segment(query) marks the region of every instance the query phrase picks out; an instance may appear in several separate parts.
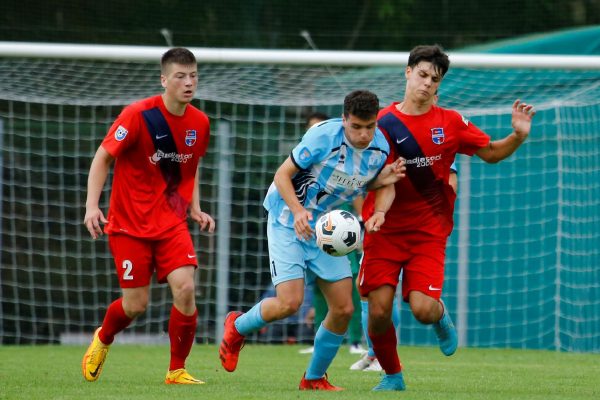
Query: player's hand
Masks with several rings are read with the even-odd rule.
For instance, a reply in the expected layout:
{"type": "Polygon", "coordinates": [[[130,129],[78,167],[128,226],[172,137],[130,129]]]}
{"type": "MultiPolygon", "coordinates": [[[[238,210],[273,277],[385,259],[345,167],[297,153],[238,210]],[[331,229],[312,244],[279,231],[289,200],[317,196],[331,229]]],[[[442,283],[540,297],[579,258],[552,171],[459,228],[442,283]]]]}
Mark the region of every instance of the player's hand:
{"type": "Polygon", "coordinates": [[[373,214],[365,223],[365,231],[369,233],[375,232],[379,231],[381,227],[385,221],[385,213],[381,211],[377,211],[373,213],[373,214]]]}
{"type": "Polygon", "coordinates": [[[86,212],[83,222],[91,236],[94,240],[103,235],[103,230],[100,224],[106,224],[108,222],[101,210],[97,207],[91,208],[86,208],[86,212]]]}
{"type": "Polygon", "coordinates": [[[517,99],[513,104],[512,109],[512,118],[511,122],[514,132],[519,139],[523,141],[527,138],[529,134],[531,129],[532,119],[536,113],[535,109],[533,105],[529,105],[517,99]]]}
{"type": "Polygon", "coordinates": [[[375,183],[374,188],[378,188],[389,185],[389,184],[393,184],[402,179],[406,176],[406,160],[402,157],[398,157],[395,161],[391,163],[386,165],[381,171],[377,177],[375,183]]]}
{"type": "Polygon", "coordinates": [[[201,230],[206,230],[211,233],[215,231],[215,222],[213,218],[208,214],[193,206],[190,211],[190,216],[194,221],[200,225],[201,230]]]}
{"type": "Polygon", "coordinates": [[[313,219],[312,213],[307,210],[303,208],[294,214],[294,227],[297,237],[301,240],[303,239],[308,241],[312,238],[314,234],[314,230],[311,228],[310,223],[313,219]]]}
{"type": "Polygon", "coordinates": [[[391,165],[390,163],[391,169],[391,173],[395,179],[394,183],[399,180],[405,177],[406,175],[406,160],[402,157],[398,157],[391,165]]]}

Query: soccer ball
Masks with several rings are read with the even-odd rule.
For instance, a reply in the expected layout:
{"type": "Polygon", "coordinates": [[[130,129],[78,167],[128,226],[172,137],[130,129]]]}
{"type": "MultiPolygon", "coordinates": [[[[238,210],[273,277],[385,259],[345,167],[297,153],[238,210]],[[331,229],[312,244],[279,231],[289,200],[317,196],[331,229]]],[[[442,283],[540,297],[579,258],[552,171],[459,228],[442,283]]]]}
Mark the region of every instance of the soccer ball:
{"type": "Polygon", "coordinates": [[[357,218],[350,212],[343,210],[334,210],[325,214],[319,218],[316,224],[316,242],[320,249],[333,256],[342,256],[346,255],[357,248],[361,241],[361,227],[357,218]]]}

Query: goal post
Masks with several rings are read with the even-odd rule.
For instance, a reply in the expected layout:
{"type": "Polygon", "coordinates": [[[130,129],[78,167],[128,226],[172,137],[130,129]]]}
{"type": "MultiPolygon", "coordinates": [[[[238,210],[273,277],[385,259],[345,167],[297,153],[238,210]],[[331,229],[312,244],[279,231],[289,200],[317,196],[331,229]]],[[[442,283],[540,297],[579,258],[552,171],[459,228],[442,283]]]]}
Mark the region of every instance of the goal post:
{"type": "MultiPolygon", "coordinates": [[[[600,57],[481,54],[449,52],[451,67],[440,89],[440,104],[462,113],[497,140],[510,132],[510,106],[517,97],[535,105],[538,111],[529,140],[512,157],[497,165],[486,165],[476,158],[459,157],[459,193],[455,213],[456,226],[448,244],[444,297],[459,330],[462,346],[534,348],[599,352],[597,333],[600,329],[600,203],[600,143],[600,57]]],[[[92,241],[81,224],[90,159],[116,116],[125,104],[160,92],[159,60],[166,47],[17,43],[0,42],[0,118],[1,202],[0,343],[53,343],[80,335],[87,340],[102,318],[107,305],[120,294],[106,240],[92,241]]],[[[211,344],[220,338],[223,315],[229,310],[246,310],[271,291],[264,214],[261,203],[275,171],[304,132],[304,117],[315,109],[337,117],[344,97],[350,90],[364,88],[377,92],[383,106],[402,97],[407,53],[191,48],[199,62],[199,85],[194,104],[205,111],[211,120],[211,144],[201,163],[201,207],[217,219],[217,232],[211,236],[190,225],[201,263],[197,275],[199,321],[197,341],[211,344]]],[[[167,289],[154,282],[148,311],[124,332],[157,341],[164,341],[171,299],[167,289]]],[[[313,333],[299,315],[248,338],[255,342],[311,341],[313,333]]],[[[436,344],[431,329],[417,323],[403,304],[400,337],[401,344],[436,344]]],[[[101,208],[108,209],[109,181],[103,193],[101,208]]]]}

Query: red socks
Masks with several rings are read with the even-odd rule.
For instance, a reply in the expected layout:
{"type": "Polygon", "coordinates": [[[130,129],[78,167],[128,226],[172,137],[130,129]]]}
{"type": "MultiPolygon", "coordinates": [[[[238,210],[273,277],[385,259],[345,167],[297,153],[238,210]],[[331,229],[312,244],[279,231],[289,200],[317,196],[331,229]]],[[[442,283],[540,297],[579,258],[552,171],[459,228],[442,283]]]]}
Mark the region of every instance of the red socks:
{"type": "Polygon", "coordinates": [[[186,359],[190,352],[194,342],[196,330],[198,313],[196,308],[193,315],[187,316],[183,314],[172,305],[168,329],[170,338],[171,356],[169,370],[174,370],[184,368],[186,359]]]}
{"type": "MultiPolygon", "coordinates": [[[[195,337],[197,322],[197,309],[192,316],[187,316],[183,314],[172,305],[168,328],[171,347],[171,358],[169,370],[174,370],[184,368],[185,361],[191,350],[195,337]]],[[[99,333],[99,338],[103,344],[110,345],[114,340],[115,335],[127,327],[133,320],[126,315],[122,306],[122,298],[119,298],[109,305],[102,324],[102,328],[99,333]]]]}
{"type": "Polygon", "coordinates": [[[396,347],[397,343],[396,332],[392,323],[390,326],[384,334],[380,335],[375,335],[371,332],[369,332],[369,337],[371,340],[373,345],[373,349],[380,364],[388,375],[399,373],[402,369],[396,347]]]}
{"type": "Polygon", "coordinates": [[[109,305],[104,318],[101,329],[98,336],[101,342],[107,345],[112,344],[115,335],[123,330],[131,323],[132,319],[127,316],[124,311],[122,305],[122,298],[119,298],[109,305]]]}

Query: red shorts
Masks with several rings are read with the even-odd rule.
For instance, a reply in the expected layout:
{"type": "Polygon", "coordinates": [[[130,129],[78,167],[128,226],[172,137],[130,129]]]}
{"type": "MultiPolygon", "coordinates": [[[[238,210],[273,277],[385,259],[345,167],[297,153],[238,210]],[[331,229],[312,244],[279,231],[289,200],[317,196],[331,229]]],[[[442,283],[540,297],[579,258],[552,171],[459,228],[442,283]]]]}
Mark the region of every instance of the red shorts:
{"type": "Polygon", "coordinates": [[[165,283],[169,274],[174,270],[186,266],[192,266],[197,267],[196,253],[187,226],[183,224],[167,232],[162,238],[156,239],[138,238],[123,234],[110,234],[108,238],[109,246],[115,262],[115,266],[121,288],[135,288],[149,285],[153,274],[156,269],[158,283],[165,283]]]}
{"type": "Polygon", "coordinates": [[[444,267],[446,240],[433,237],[420,233],[410,233],[394,234],[377,232],[365,235],[363,259],[359,273],[359,291],[362,297],[367,297],[368,293],[384,285],[389,285],[396,288],[399,281],[399,276],[402,271],[402,294],[404,301],[408,301],[408,296],[411,291],[416,290],[436,299],[441,297],[444,278],[444,267]]]}

